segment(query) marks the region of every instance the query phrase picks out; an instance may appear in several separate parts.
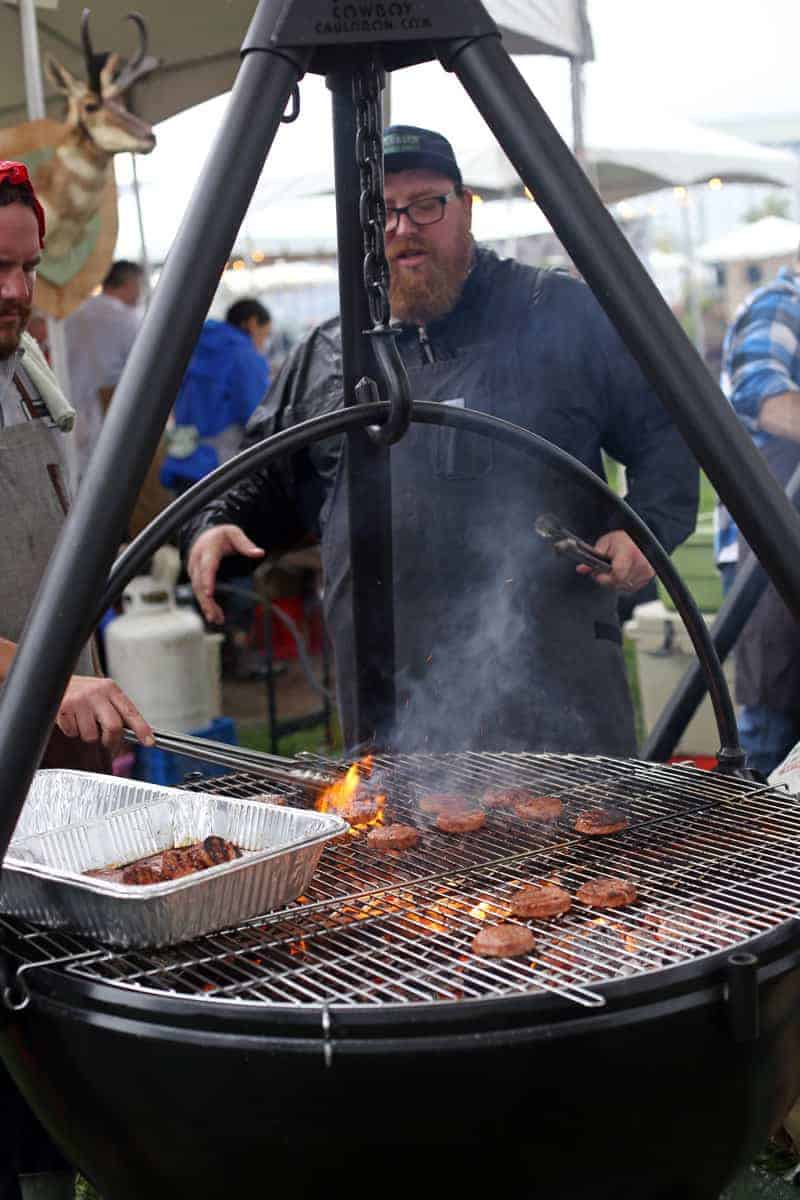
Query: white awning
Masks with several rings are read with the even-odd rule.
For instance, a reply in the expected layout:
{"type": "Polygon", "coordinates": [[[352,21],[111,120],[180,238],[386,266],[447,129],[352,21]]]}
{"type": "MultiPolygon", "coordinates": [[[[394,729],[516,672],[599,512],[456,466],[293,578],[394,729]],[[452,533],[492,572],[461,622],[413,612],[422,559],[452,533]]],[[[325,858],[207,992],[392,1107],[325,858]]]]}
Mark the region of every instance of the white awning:
{"type": "MultiPolygon", "coordinates": [[[[136,46],[135,30],[124,19],[133,7],[147,20],[151,53],[163,60],[163,66],[136,88],[135,110],[153,124],[231,89],[239,62],[239,50],[256,6],[256,0],[140,0],[106,0],[91,6],[91,32],[95,49],[130,53],[136,46]]],[[[591,38],[582,0],[485,0],[486,9],[501,29],[508,52],[566,55],[586,59],[592,57],[591,38]]],[[[18,10],[7,2],[0,5],[0,128],[27,120],[18,10]]],[[[83,79],[85,72],[80,39],[80,19],[87,0],[51,0],[37,12],[41,53],[50,52],[74,74],[83,79]]],[[[49,113],[57,115],[61,101],[46,82],[49,113]]]]}
{"type": "Polygon", "coordinates": [[[718,238],[701,245],[696,252],[697,257],[706,263],[719,263],[795,256],[800,246],[800,224],[784,218],[771,216],[738,227],[718,238]]]}

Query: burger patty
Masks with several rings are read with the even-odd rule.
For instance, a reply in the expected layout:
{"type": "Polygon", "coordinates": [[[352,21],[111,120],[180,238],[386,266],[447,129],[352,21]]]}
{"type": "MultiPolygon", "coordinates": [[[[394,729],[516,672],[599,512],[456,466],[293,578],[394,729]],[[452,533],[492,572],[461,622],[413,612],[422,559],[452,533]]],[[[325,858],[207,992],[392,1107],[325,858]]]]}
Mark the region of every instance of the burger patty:
{"type": "Polygon", "coordinates": [[[626,829],[629,825],[629,819],[621,810],[613,808],[597,808],[581,812],[576,819],[574,827],[577,832],[592,836],[598,836],[612,834],[626,829]]]}
{"type": "Polygon", "coordinates": [[[509,787],[507,788],[488,788],[481,798],[481,804],[488,809],[512,809],[516,804],[530,799],[530,794],[525,788],[509,787]]]}
{"type": "Polygon", "coordinates": [[[472,950],[477,955],[485,957],[514,957],[528,953],[534,949],[535,939],[531,931],[523,926],[513,924],[488,925],[480,930],[472,940],[472,950]]]}
{"type": "Polygon", "coordinates": [[[464,795],[456,793],[429,793],[422,796],[419,801],[419,807],[422,812],[434,815],[445,813],[459,812],[475,810],[475,804],[464,795]]]}
{"type": "Polygon", "coordinates": [[[563,811],[563,802],[554,796],[529,796],[525,799],[514,804],[514,812],[521,820],[546,823],[556,821],[563,811]]]}
{"type": "Polygon", "coordinates": [[[524,919],[544,919],[556,917],[568,911],[571,907],[571,896],[563,889],[551,884],[526,886],[512,895],[510,909],[511,915],[524,919]]]}
{"type": "Polygon", "coordinates": [[[638,895],[638,889],[632,882],[618,878],[610,877],[599,877],[583,883],[576,893],[576,898],[587,905],[595,907],[612,908],[624,906],[634,902],[638,895]]]}
{"type": "Polygon", "coordinates": [[[360,797],[354,796],[347,803],[345,807],[334,811],[352,826],[367,825],[377,817],[381,808],[381,804],[377,797],[366,796],[360,797]]]}
{"type": "Polygon", "coordinates": [[[435,822],[438,829],[449,834],[462,834],[475,831],[486,824],[486,814],[481,810],[466,810],[462,811],[441,812],[435,822]]]}
{"type": "Polygon", "coordinates": [[[380,826],[370,831],[367,836],[367,842],[372,848],[383,852],[405,850],[414,847],[420,841],[420,835],[417,829],[411,826],[402,824],[395,824],[387,826],[380,826]]]}

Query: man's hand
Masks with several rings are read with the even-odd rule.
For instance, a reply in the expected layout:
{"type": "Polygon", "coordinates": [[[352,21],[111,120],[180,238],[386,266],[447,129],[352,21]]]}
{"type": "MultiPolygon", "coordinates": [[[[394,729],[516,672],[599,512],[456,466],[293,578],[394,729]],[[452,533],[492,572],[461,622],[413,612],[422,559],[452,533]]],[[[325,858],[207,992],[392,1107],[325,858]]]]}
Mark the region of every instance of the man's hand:
{"type": "Polygon", "coordinates": [[[152,730],[133,703],[112,679],[76,675],[71,677],[55,720],[59,728],[68,738],[80,737],[84,742],[93,743],[99,740],[114,753],[121,745],[123,726],[129,727],[144,745],[151,746],[155,744],[152,730]]]}
{"type": "Polygon", "coordinates": [[[217,572],[221,561],[224,557],[236,554],[255,559],[263,557],[264,551],[248,538],[240,527],[232,524],[213,526],[200,534],[193,544],[187,562],[187,568],[195,596],[205,619],[214,624],[224,624],[224,612],[214,599],[217,572]]]}
{"type": "MultiPolygon", "coordinates": [[[[647,560],[629,536],[623,531],[613,531],[600,537],[592,547],[597,553],[607,555],[611,560],[610,570],[594,577],[595,581],[599,586],[608,587],[627,592],[637,592],[654,577],[654,571],[647,560]]],[[[576,567],[577,574],[590,574],[591,567],[582,564],[576,567]]]]}

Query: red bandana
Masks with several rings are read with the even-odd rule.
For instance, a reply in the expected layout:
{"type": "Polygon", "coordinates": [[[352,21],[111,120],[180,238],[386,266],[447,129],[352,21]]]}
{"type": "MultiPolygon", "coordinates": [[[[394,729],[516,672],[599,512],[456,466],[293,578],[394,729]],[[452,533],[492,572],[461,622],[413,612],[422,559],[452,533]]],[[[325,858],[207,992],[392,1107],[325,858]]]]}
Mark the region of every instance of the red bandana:
{"type": "Polygon", "coordinates": [[[40,245],[44,246],[45,228],[45,216],[44,211],[34,192],[28,171],[25,165],[17,161],[0,160],[0,182],[7,181],[11,184],[24,188],[31,197],[38,224],[40,245]]]}

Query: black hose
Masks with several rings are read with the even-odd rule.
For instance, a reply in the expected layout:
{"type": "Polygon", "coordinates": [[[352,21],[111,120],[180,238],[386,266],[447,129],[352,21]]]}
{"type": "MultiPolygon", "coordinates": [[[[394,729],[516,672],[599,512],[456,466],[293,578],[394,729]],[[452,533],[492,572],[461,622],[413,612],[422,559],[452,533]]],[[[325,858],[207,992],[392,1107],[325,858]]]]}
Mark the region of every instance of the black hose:
{"type": "MultiPolygon", "coordinates": [[[[539,435],[496,417],[468,409],[460,409],[431,402],[415,402],[411,419],[429,425],[447,425],[477,433],[517,447],[532,457],[545,460],[595,496],[599,495],[617,510],[622,518],[620,527],[632,538],[660,579],[684,623],[706,677],[720,737],[719,768],[734,771],[744,766],[744,755],[740,748],[733,704],[709,630],[695,602],[660,543],[628,504],[589,468],[539,435]]],[[[177,531],[189,517],[241,479],[273,459],[296,452],[327,437],[357,429],[386,420],[390,406],[385,402],[349,407],[310,419],[247,448],[198,482],[156,517],[118,558],[111,572],[96,619],[117,599],[129,580],[134,576],[169,535],[177,531]]]]}

